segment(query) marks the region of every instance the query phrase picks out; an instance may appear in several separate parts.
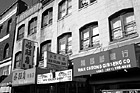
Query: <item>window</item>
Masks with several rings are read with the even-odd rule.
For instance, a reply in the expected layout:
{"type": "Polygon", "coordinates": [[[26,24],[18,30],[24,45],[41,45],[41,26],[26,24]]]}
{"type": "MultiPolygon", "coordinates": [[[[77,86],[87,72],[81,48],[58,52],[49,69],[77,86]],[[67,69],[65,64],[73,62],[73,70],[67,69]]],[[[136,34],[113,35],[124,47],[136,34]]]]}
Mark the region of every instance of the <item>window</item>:
{"type": "Polygon", "coordinates": [[[2,32],[3,26],[2,24],[0,27],[0,34],[2,32]]]}
{"type": "Polygon", "coordinates": [[[100,45],[99,36],[98,24],[96,21],[95,23],[91,23],[84,26],[80,29],[80,33],[81,43],[81,50],[86,49],[91,47],[94,48],[98,47],[100,45]]]}
{"type": "Polygon", "coordinates": [[[79,8],[82,8],[89,5],[90,4],[98,0],[79,0],[79,8]]]}
{"type": "Polygon", "coordinates": [[[43,13],[42,18],[42,27],[49,25],[47,24],[52,24],[53,16],[53,8],[50,8],[48,9],[43,13]]]}
{"type": "Polygon", "coordinates": [[[23,38],[24,36],[25,24],[21,25],[18,29],[17,40],[19,40],[23,38]]]}
{"type": "Polygon", "coordinates": [[[9,44],[6,44],[5,48],[4,49],[4,59],[9,57],[9,44]]]}
{"type": "Polygon", "coordinates": [[[37,32],[37,17],[33,18],[29,21],[29,28],[28,35],[29,35],[33,34],[37,32]]]}
{"type": "Polygon", "coordinates": [[[12,20],[11,18],[8,22],[7,34],[11,31],[12,27],[12,20]]]}
{"type": "Polygon", "coordinates": [[[61,36],[58,37],[58,52],[59,54],[70,55],[72,54],[72,37],[71,33],[66,33],[68,34],[65,34],[61,36]]]}
{"type": "Polygon", "coordinates": [[[44,51],[51,51],[51,40],[49,40],[41,44],[41,60],[43,60],[44,56],[44,51]]]}
{"type": "Polygon", "coordinates": [[[20,68],[20,65],[22,61],[22,54],[23,53],[19,52],[15,54],[15,59],[14,68],[20,68]]]}
{"type": "Polygon", "coordinates": [[[109,18],[110,25],[111,41],[113,41],[123,38],[127,37],[131,35],[136,34],[136,24],[135,20],[134,13],[133,9],[125,9],[127,10],[123,10],[116,13],[109,18]]]}
{"type": "Polygon", "coordinates": [[[70,14],[72,11],[72,0],[62,0],[64,1],[60,2],[59,7],[59,19],[64,17],[66,15],[70,14]]]}

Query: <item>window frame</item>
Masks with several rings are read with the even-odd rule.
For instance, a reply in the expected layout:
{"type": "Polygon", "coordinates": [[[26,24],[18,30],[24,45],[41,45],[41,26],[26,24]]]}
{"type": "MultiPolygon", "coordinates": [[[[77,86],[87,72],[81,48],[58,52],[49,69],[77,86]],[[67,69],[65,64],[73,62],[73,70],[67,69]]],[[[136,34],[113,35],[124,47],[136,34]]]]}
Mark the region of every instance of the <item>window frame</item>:
{"type": "Polygon", "coordinates": [[[26,24],[22,24],[22,25],[18,27],[17,38],[17,40],[22,40],[20,39],[24,38],[25,25],[26,24]],[[23,30],[22,31],[22,29],[23,29],[23,30]]]}
{"type": "Polygon", "coordinates": [[[15,54],[14,69],[17,69],[21,67],[22,57],[22,52],[20,51],[15,54]],[[17,62],[19,62],[18,67],[17,66],[17,62]],[[18,59],[18,60],[17,61],[17,59],[18,59]]]}
{"type": "Polygon", "coordinates": [[[3,27],[3,25],[0,25],[0,33],[2,33],[3,27]]]}
{"type": "Polygon", "coordinates": [[[6,44],[4,48],[4,53],[3,58],[5,59],[9,57],[10,55],[9,56],[10,51],[10,47],[9,44],[6,44]]]}
{"type": "Polygon", "coordinates": [[[44,51],[51,51],[51,40],[48,40],[46,41],[42,43],[41,42],[40,48],[41,46],[40,51],[40,59],[43,60],[44,58],[44,51]],[[45,46],[46,50],[44,48],[45,46]],[[44,49],[44,50],[43,51],[43,49],[44,49]]]}
{"type": "Polygon", "coordinates": [[[11,18],[8,22],[7,33],[5,34],[9,34],[9,33],[12,29],[12,20],[11,18]]]}
{"type": "Polygon", "coordinates": [[[28,35],[31,35],[37,32],[37,17],[32,18],[29,22],[28,31],[28,35]]]}
{"type": "Polygon", "coordinates": [[[66,34],[62,34],[62,35],[58,37],[58,54],[68,55],[72,55],[72,33],[64,33],[66,34]],[[65,43],[63,44],[65,48],[64,51],[62,51],[61,46],[62,44],[59,43],[63,43],[61,42],[65,43]],[[71,38],[71,41],[68,42],[68,38],[71,38]],[[67,48],[71,47],[71,49],[70,50],[67,48]]]}
{"type": "Polygon", "coordinates": [[[133,8],[128,8],[130,9],[125,9],[115,13],[109,17],[109,21],[110,31],[110,40],[111,42],[120,40],[128,37],[137,33],[136,28],[136,22],[133,8]],[[132,17],[130,16],[134,17],[134,20],[130,20],[132,21],[127,24],[125,24],[125,19],[128,17],[132,17]],[[114,28],[113,24],[118,21],[119,22],[120,20],[120,26],[115,28],[114,28]],[[133,29],[132,32],[125,29],[127,29],[127,25],[131,27],[132,25],[133,29]],[[115,37],[115,33],[119,34],[117,35],[119,36],[115,37]],[[117,21],[113,21],[116,19],[118,18],[118,20],[117,21]]]}
{"type": "Polygon", "coordinates": [[[58,19],[62,19],[63,18],[67,15],[72,14],[70,13],[73,13],[68,11],[72,11],[72,0],[63,0],[59,3],[58,8],[58,19]],[[63,3],[64,5],[64,9],[62,9],[63,3]],[[62,13],[64,12],[64,15],[62,17],[62,13]],[[69,5],[70,2],[70,7],[69,5]]]}
{"type": "Polygon", "coordinates": [[[101,40],[97,39],[98,42],[96,44],[92,44],[95,42],[93,42],[93,38],[99,38],[100,37],[99,32],[98,22],[92,22],[94,23],[90,23],[85,25],[79,29],[80,31],[80,50],[84,50],[92,48],[96,48],[100,46],[100,41],[101,40]],[[97,32],[94,33],[97,33],[97,34],[94,35],[93,29],[96,28],[98,29],[98,33],[97,32]],[[87,36],[88,34],[88,37],[84,39],[84,36],[86,32],[88,32],[87,36]],[[84,44],[88,39],[88,43],[89,42],[87,46],[84,45],[84,44]]]}
{"type": "Polygon", "coordinates": [[[53,7],[49,8],[42,13],[42,25],[41,26],[42,28],[50,24],[52,24],[53,18],[53,7]],[[45,19],[45,20],[44,21],[44,19],[45,19]],[[46,23],[46,21],[47,21],[47,22],[46,23]]]}
{"type": "Polygon", "coordinates": [[[80,0],[79,1],[79,9],[81,9],[85,7],[89,6],[89,5],[94,3],[98,1],[96,0],[84,0],[86,2],[87,1],[87,3],[84,4],[86,5],[82,5],[83,0],[80,0]]]}

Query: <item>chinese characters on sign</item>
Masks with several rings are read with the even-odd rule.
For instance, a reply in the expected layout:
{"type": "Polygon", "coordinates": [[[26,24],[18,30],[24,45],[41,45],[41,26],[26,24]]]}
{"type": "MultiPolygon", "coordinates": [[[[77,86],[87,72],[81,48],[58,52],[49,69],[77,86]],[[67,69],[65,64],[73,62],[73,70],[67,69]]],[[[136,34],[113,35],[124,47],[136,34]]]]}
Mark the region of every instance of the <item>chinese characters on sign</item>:
{"type": "Polygon", "coordinates": [[[25,84],[23,85],[28,84],[34,84],[35,82],[35,68],[31,68],[33,69],[24,70],[16,71],[13,73],[12,82],[13,87],[14,86],[21,85],[25,84]]]}
{"type": "Polygon", "coordinates": [[[23,52],[22,57],[22,61],[21,68],[25,69],[32,68],[33,67],[33,63],[34,49],[34,42],[26,39],[23,40],[23,43],[22,54],[23,52]]]}
{"type": "Polygon", "coordinates": [[[67,69],[68,63],[68,57],[60,54],[53,53],[49,51],[45,51],[44,54],[44,67],[52,68],[60,70],[65,69],[67,69]]]}
{"type": "Polygon", "coordinates": [[[70,69],[68,70],[58,71],[54,73],[55,75],[55,77],[53,77],[53,73],[39,74],[37,77],[37,84],[41,84],[54,83],[59,82],[72,81],[72,69],[70,69]]]}
{"type": "Polygon", "coordinates": [[[74,64],[74,75],[76,76],[81,75],[92,74],[111,71],[128,68],[137,67],[135,52],[134,45],[128,45],[126,46],[121,47],[114,49],[110,50],[101,52],[96,54],[93,54],[79,58],[77,58],[73,60],[74,64]]]}

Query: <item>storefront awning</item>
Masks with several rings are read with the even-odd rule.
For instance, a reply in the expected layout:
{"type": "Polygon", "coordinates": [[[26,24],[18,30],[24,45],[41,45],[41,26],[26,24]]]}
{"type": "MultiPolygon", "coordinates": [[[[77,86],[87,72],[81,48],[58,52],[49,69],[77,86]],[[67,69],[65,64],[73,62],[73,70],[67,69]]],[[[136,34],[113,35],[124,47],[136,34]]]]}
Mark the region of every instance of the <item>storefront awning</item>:
{"type": "Polygon", "coordinates": [[[12,81],[12,73],[6,77],[0,84],[1,87],[6,86],[7,86],[11,85],[12,81]]]}

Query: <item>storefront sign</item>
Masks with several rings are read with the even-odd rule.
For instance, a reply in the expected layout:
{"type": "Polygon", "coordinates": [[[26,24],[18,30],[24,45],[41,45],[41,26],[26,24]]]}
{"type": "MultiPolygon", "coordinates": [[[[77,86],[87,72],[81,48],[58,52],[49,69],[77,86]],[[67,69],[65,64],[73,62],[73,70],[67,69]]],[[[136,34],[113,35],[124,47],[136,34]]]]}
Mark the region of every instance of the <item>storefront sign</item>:
{"type": "Polygon", "coordinates": [[[136,62],[136,59],[134,45],[129,45],[125,46],[117,48],[111,50],[105,51],[95,54],[93,54],[86,56],[78,58],[76,58],[73,60],[74,66],[74,76],[86,75],[90,74],[94,74],[99,73],[112,71],[117,70],[129,68],[135,67],[139,67],[138,66],[136,62]]]}
{"type": "MultiPolygon", "coordinates": [[[[50,68],[57,67],[58,69],[56,70],[61,70],[64,68],[65,70],[67,68],[68,64],[68,57],[63,55],[54,53],[49,51],[45,51],[44,54],[44,61],[43,62],[45,63],[40,63],[40,66],[44,66],[45,67],[50,68]],[[61,68],[62,68],[62,69],[61,69],[61,68]]],[[[53,68],[55,69],[57,68],[53,68]]]]}
{"type": "Polygon", "coordinates": [[[26,69],[32,68],[33,66],[33,62],[34,48],[34,42],[26,39],[23,40],[22,53],[22,59],[21,68],[26,69]]]}
{"type": "Polygon", "coordinates": [[[33,69],[23,70],[21,70],[13,72],[12,82],[12,86],[24,85],[31,84],[35,84],[35,68],[31,68],[33,69]]]}
{"type": "Polygon", "coordinates": [[[67,70],[61,71],[56,72],[43,74],[39,74],[37,77],[37,84],[43,84],[52,83],[61,82],[72,81],[72,69],[67,70]]]}

